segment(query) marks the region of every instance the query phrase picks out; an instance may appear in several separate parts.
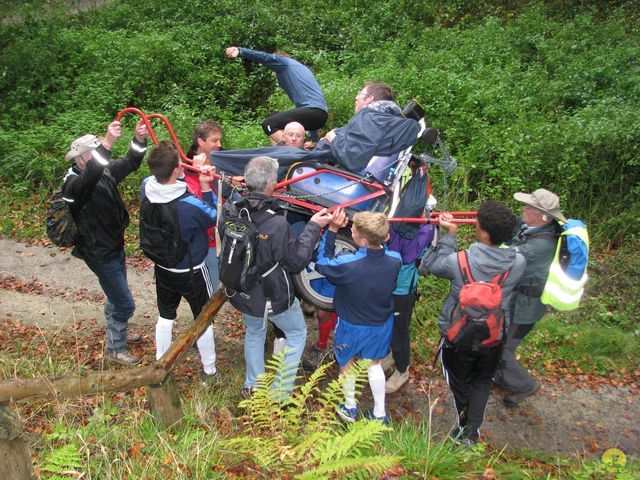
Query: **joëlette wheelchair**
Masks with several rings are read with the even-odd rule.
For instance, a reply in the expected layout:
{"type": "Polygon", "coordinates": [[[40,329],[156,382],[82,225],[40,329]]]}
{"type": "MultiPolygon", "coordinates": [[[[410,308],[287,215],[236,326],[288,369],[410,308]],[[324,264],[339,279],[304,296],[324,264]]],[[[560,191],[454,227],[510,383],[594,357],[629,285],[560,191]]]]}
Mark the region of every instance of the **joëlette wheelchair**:
{"type": "MultiPolygon", "coordinates": [[[[332,165],[300,162],[292,165],[287,172],[285,178],[276,185],[274,196],[280,199],[287,215],[299,222],[306,222],[316,212],[324,208],[331,210],[339,207],[344,208],[350,220],[357,212],[368,210],[385,213],[391,222],[416,223],[436,222],[440,212],[434,211],[436,200],[432,195],[428,172],[429,165],[439,165],[450,175],[457,167],[457,163],[447,150],[438,131],[428,126],[424,118],[424,109],[413,99],[403,110],[403,115],[419,122],[420,128],[415,144],[391,156],[374,156],[363,171],[354,173],[332,165]],[[413,176],[420,170],[426,177],[426,193],[423,204],[427,211],[426,216],[414,217],[397,217],[396,211],[403,194],[402,184],[410,172],[413,176]],[[412,154],[413,147],[421,139],[434,154],[412,154]]],[[[321,309],[333,310],[333,286],[314,269],[316,254],[305,270],[294,275],[294,282],[298,295],[307,302],[321,309]]],[[[163,122],[180,154],[183,168],[195,171],[199,170],[184,153],[169,122],[163,115],[155,113],[147,115],[137,108],[125,108],[116,118],[119,122],[126,113],[138,114],[145,123],[154,144],[158,144],[157,137],[150,120],[158,119],[163,122]]],[[[336,242],[336,254],[355,251],[356,247],[351,238],[349,225],[339,233],[336,242]]],[[[475,212],[449,212],[454,214],[456,223],[475,224],[475,212]]],[[[233,182],[236,190],[243,191],[242,184],[218,171],[214,176],[218,181],[233,182]]]]}

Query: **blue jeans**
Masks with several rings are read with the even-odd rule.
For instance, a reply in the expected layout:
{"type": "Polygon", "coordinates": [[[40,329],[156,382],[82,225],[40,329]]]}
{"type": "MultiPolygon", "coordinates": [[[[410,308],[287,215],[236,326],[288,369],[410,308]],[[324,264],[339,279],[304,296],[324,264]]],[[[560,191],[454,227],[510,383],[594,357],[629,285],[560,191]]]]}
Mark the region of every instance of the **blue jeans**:
{"type": "MultiPolygon", "coordinates": [[[[306,343],[307,329],[298,298],[288,310],[276,315],[269,315],[269,320],[281,329],[286,334],[285,355],[283,365],[283,370],[287,375],[278,375],[272,389],[287,396],[291,394],[301,357],[306,343]]],[[[243,314],[246,329],[244,351],[246,367],[245,387],[254,387],[257,383],[257,377],[265,371],[264,350],[267,330],[262,318],[243,314]]]]}
{"type": "Polygon", "coordinates": [[[205,263],[208,269],[211,282],[211,287],[213,288],[214,294],[218,287],[219,275],[219,268],[218,259],[216,253],[216,249],[216,247],[209,248],[208,253],[205,259],[205,263]]]}
{"type": "Polygon", "coordinates": [[[105,336],[107,350],[116,353],[126,350],[126,338],[128,326],[128,321],[132,316],[135,310],[135,303],[128,286],[124,250],[121,250],[118,254],[105,260],[94,262],[85,260],[85,262],[98,278],[100,285],[107,299],[105,303],[104,310],[106,325],[106,332],[105,336]]]}

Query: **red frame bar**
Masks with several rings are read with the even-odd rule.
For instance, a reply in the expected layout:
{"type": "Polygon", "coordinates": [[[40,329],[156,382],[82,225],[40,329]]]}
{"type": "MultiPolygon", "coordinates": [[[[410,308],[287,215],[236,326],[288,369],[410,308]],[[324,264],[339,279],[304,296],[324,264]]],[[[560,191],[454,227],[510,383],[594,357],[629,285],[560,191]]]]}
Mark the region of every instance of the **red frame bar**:
{"type": "MultiPolygon", "coordinates": [[[[154,145],[160,143],[149,120],[159,119],[163,122],[180,154],[182,167],[200,173],[200,169],[192,165],[192,160],[185,155],[169,121],[164,115],[156,113],[147,115],[138,108],[128,107],[117,113],[115,121],[120,121],[125,114],[131,113],[140,116],[147,128],[154,145]]],[[[351,175],[325,168],[320,169],[300,176],[296,178],[283,181],[276,184],[276,190],[273,195],[278,198],[291,204],[306,208],[314,212],[321,211],[324,207],[302,200],[291,198],[277,191],[289,186],[299,181],[324,173],[328,173],[352,180],[359,180],[351,175]]],[[[338,208],[347,208],[353,205],[384,195],[386,191],[382,185],[361,180],[358,182],[377,190],[371,193],[347,202],[329,207],[327,211],[332,211],[338,208]]],[[[431,212],[430,218],[411,218],[405,217],[388,219],[393,223],[428,223],[436,219],[440,212],[431,212]]],[[[474,224],[475,218],[476,212],[447,212],[462,218],[454,218],[453,223],[474,224]]],[[[218,179],[222,178],[220,174],[214,173],[213,178],[218,179]]]]}

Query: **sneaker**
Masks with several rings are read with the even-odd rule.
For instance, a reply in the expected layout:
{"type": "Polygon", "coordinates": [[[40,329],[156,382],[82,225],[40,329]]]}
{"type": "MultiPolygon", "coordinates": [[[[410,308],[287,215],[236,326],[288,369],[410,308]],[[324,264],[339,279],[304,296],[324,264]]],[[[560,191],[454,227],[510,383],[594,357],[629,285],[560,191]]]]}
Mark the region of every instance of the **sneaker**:
{"type": "Polygon", "coordinates": [[[516,406],[526,399],[528,397],[534,394],[538,391],[540,387],[540,383],[536,381],[534,386],[531,391],[514,393],[512,392],[505,394],[502,399],[506,406],[516,406]]]}
{"type": "Polygon", "coordinates": [[[141,343],[142,341],[142,335],[134,332],[128,331],[126,337],[126,343],[132,345],[136,345],[141,343]]]}
{"type": "Polygon", "coordinates": [[[386,394],[392,394],[398,391],[402,386],[408,382],[409,378],[409,371],[401,373],[396,369],[392,375],[392,376],[388,378],[385,384],[385,390],[386,394]]]}
{"type": "Polygon", "coordinates": [[[200,372],[200,383],[204,386],[206,387],[211,386],[216,383],[219,378],[220,378],[217,370],[213,373],[210,374],[205,372],[206,371],[202,370],[200,372]]]}
{"type": "Polygon", "coordinates": [[[285,348],[286,342],[286,338],[277,338],[274,340],[273,347],[273,356],[275,356],[283,352],[285,348]]]}
{"type": "Polygon", "coordinates": [[[449,433],[449,439],[458,445],[465,447],[470,447],[478,443],[478,438],[468,437],[464,435],[463,429],[457,427],[449,433]]]}
{"type": "Polygon", "coordinates": [[[390,353],[382,359],[380,360],[380,364],[382,368],[385,373],[391,369],[395,364],[393,357],[391,353],[390,353]]]}
{"type": "Polygon", "coordinates": [[[351,408],[347,408],[344,404],[340,404],[336,409],[336,412],[341,419],[347,422],[352,423],[356,421],[358,416],[358,407],[351,408]]]}
{"type": "Polygon", "coordinates": [[[328,355],[327,349],[320,349],[314,346],[305,356],[302,361],[302,365],[304,370],[309,371],[314,371],[327,359],[328,355]]]}
{"type": "Polygon", "coordinates": [[[126,366],[131,366],[139,364],[142,361],[137,357],[126,350],[117,353],[107,350],[105,356],[105,357],[109,362],[118,364],[126,366]]]}
{"type": "Polygon", "coordinates": [[[257,387],[251,387],[243,386],[242,390],[241,391],[241,397],[244,399],[248,399],[252,397],[255,392],[256,388],[257,387]]]}
{"type": "Polygon", "coordinates": [[[389,420],[387,416],[385,415],[381,417],[377,417],[374,415],[372,410],[363,413],[363,418],[367,419],[369,421],[380,421],[383,425],[387,425],[389,424],[389,420]]]}

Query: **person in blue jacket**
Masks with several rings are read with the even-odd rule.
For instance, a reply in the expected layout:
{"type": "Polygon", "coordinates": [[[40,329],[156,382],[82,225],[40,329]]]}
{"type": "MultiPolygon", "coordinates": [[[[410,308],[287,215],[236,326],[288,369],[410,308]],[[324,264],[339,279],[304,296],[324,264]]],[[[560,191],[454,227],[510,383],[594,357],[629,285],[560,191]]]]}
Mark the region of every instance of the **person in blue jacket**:
{"type": "Polygon", "coordinates": [[[294,104],[296,108],[281,112],[276,112],[269,115],[262,123],[262,127],[265,133],[270,139],[272,144],[275,145],[284,140],[283,133],[284,127],[289,123],[295,121],[301,123],[307,132],[315,132],[325,126],[328,116],[328,108],[323,93],[317,80],[309,68],[296,60],[282,53],[276,54],[270,54],[242,47],[230,46],[226,50],[226,54],[230,59],[241,58],[264,65],[275,72],[278,82],[294,104]]]}
{"type": "MultiPolygon", "coordinates": [[[[177,264],[170,268],[156,263],[154,273],[156,284],[156,295],[159,315],[156,326],[156,358],[159,359],[169,348],[172,342],[172,333],[178,307],[183,297],[188,301],[194,318],[198,316],[214,291],[208,269],[204,263],[209,250],[208,229],[215,225],[217,214],[211,187],[213,167],[202,165],[199,180],[202,199],[187,193],[187,186],[180,163],[178,151],[174,144],[169,141],[162,141],[151,153],[148,160],[149,167],[153,175],[143,180],[140,197],[142,202],[146,199],[153,204],[160,204],[174,202],[179,222],[181,239],[187,243],[188,252],[177,264]]],[[[209,325],[197,341],[203,367],[201,375],[202,383],[206,384],[217,376],[213,326],[209,325]]]]}
{"type": "Polygon", "coordinates": [[[344,378],[343,388],[346,400],[338,407],[338,415],[345,421],[354,422],[358,416],[355,395],[356,378],[351,368],[356,358],[372,360],[367,369],[369,383],[374,401],[374,406],[368,417],[388,424],[388,419],[385,409],[385,375],[379,360],[388,354],[391,340],[394,320],[394,303],[392,294],[397,284],[397,278],[402,262],[399,254],[389,250],[383,245],[389,238],[389,222],[384,214],[367,211],[358,213],[353,217],[352,238],[359,248],[357,252],[335,255],[335,241],[338,231],[347,225],[348,220],[343,209],[336,208],[328,230],[323,236],[318,249],[318,257],[314,268],[335,285],[334,306],[338,316],[334,342],[334,355],[344,378]]]}

